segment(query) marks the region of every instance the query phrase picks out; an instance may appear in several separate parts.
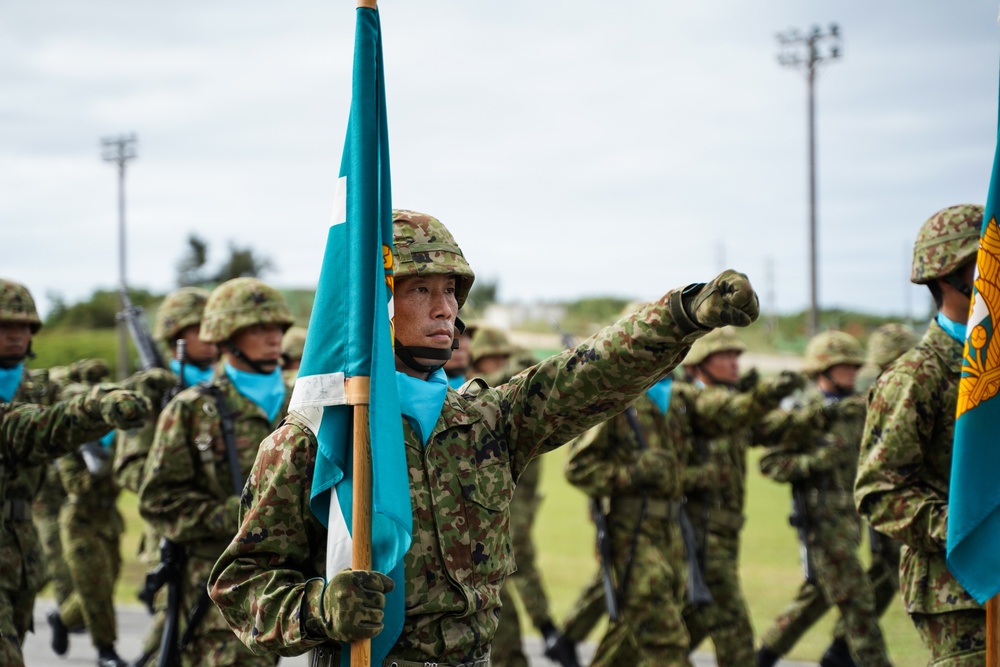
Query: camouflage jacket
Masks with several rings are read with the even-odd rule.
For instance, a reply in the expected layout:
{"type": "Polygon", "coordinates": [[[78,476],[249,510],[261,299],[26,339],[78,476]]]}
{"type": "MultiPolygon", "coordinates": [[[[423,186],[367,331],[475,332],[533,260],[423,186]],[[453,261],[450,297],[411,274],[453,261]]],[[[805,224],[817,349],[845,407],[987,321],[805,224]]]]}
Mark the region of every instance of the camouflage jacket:
{"type": "Polygon", "coordinates": [[[875,383],[870,395],[868,413],[862,440],[858,474],[854,491],[858,509],[877,530],[903,542],[900,567],[900,584],[907,611],[911,613],[939,613],[980,607],[951,575],[946,565],[945,554],[953,436],[963,345],[954,340],[933,320],[921,342],[894,362],[875,383]]]}
{"type": "MultiPolygon", "coordinates": [[[[45,407],[32,404],[0,404],[0,487],[2,491],[4,514],[13,500],[26,504],[31,500],[22,493],[33,488],[28,480],[40,481],[49,462],[85,441],[101,437],[111,429],[102,419],[99,409],[87,395],[45,407]]],[[[2,533],[0,537],[0,589],[37,592],[46,579],[45,566],[37,533],[31,520],[12,520],[5,517],[2,521],[2,533]]]]}
{"type": "MultiPolygon", "coordinates": [[[[703,332],[689,333],[669,315],[668,297],[606,328],[577,347],[547,359],[500,386],[468,398],[449,390],[439,419],[425,448],[405,420],[403,424],[413,518],[413,543],[404,560],[406,617],[402,631],[391,656],[411,661],[467,662],[487,651],[499,619],[499,590],[513,567],[508,508],[516,481],[532,458],[557,447],[624,408],[667,374],[703,332]]],[[[213,569],[211,594],[241,639],[256,653],[271,651],[295,656],[327,641],[321,607],[325,566],[326,530],[308,509],[317,442],[304,419],[294,413],[263,443],[246,491],[240,532],[213,569]]]]}
{"type": "MultiPolygon", "coordinates": [[[[215,398],[199,385],[182,391],[161,412],[153,445],[147,458],[139,498],[139,509],[142,516],[158,534],[186,547],[186,584],[181,608],[190,610],[203,590],[212,564],[237,532],[239,495],[234,489],[225,439],[215,398]]],[[[210,384],[220,389],[232,415],[236,449],[240,467],[239,478],[244,481],[249,474],[261,442],[276,426],[254,402],[240,394],[224,372],[218,372],[210,384]]],[[[199,634],[227,627],[219,614],[211,609],[202,622],[199,634]]],[[[285,404],[278,416],[284,415],[291,392],[286,390],[285,404]]]]}
{"type": "MultiPolygon", "coordinates": [[[[565,470],[566,479],[589,496],[611,498],[611,511],[615,512],[616,498],[636,498],[644,491],[633,479],[636,463],[642,450],[638,438],[625,413],[620,413],[573,441],[565,470]]],[[[682,498],[685,467],[691,442],[690,427],[687,416],[687,401],[689,394],[679,382],[673,382],[666,415],[647,395],[632,403],[646,447],[652,450],[663,450],[670,454],[670,465],[664,471],[664,477],[673,477],[647,492],[649,497],[678,501],[682,498]]]]}
{"type": "Polygon", "coordinates": [[[858,451],[864,419],[862,410],[829,418],[825,417],[822,407],[837,399],[828,398],[814,385],[799,405],[790,409],[776,411],[767,417],[759,432],[759,438],[776,443],[760,458],[760,470],[765,476],[775,481],[797,485],[805,492],[806,505],[811,512],[856,515],[852,493],[857,467],[858,451]]]}
{"type": "Polygon", "coordinates": [[[688,417],[691,423],[692,445],[688,450],[689,457],[685,483],[688,511],[693,521],[699,522],[698,517],[707,517],[711,531],[732,534],[738,532],[742,526],[746,492],[747,450],[754,442],[753,429],[777,404],[777,400],[764,395],[762,385],[747,392],[739,392],[724,386],[703,387],[689,386],[688,417]]]}

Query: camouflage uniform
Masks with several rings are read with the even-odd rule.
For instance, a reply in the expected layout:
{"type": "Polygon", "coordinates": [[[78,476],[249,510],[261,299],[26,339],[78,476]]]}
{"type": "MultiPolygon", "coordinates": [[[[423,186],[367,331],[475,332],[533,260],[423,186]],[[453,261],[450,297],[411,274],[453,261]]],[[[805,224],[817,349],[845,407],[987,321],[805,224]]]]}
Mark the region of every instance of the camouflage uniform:
{"type": "MultiPolygon", "coordinates": [[[[0,404],[0,490],[4,499],[3,533],[0,537],[0,663],[7,667],[23,667],[21,644],[31,625],[35,594],[44,578],[43,563],[36,533],[30,521],[30,512],[22,513],[29,506],[26,498],[16,495],[24,489],[22,477],[25,471],[43,471],[50,460],[85,441],[100,437],[108,432],[110,415],[106,410],[107,398],[102,399],[104,392],[96,391],[48,407],[18,404],[0,404]]],[[[129,394],[130,405],[127,409],[141,417],[148,413],[148,403],[138,407],[135,394],[129,394]]],[[[116,392],[118,399],[125,394],[116,392]]]]}
{"type": "MultiPolygon", "coordinates": [[[[551,618],[548,598],[536,561],[533,528],[542,497],[539,491],[542,463],[540,459],[535,459],[526,467],[519,480],[510,505],[512,547],[517,570],[509,576],[501,590],[502,614],[493,640],[491,657],[493,667],[527,667],[528,659],[523,649],[520,620],[514,596],[520,599],[534,626],[542,632],[547,644],[560,640],[551,618]]],[[[534,359],[525,351],[508,344],[508,349],[501,354],[509,357],[506,368],[483,378],[489,386],[498,386],[507,382],[516,374],[534,365],[534,359]]],[[[473,338],[473,355],[476,351],[475,341],[481,341],[478,351],[482,352],[482,340],[478,331],[473,338]]]]}
{"type": "MultiPolygon", "coordinates": [[[[953,577],[947,567],[945,556],[953,436],[964,343],[955,340],[934,320],[918,345],[889,366],[871,390],[854,495],[858,510],[867,517],[875,529],[903,542],[899,575],[903,602],[931,656],[930,665],[956,667],[978,666],[985,663],[985,611],[953,577]]],[[[982,205],[957,205],[939,211],[924,223],[915,241],[911,283],[932,285],[940,280],[952,282],[976,256],[983,219],[982,205]]]]}
{"type": "MultiPolygon", "coordinates": [[[[860,440],[864,410],[859,398],[838,402],[838,397],[825,395],[817,385],[807,394],[800,406],[771,415],[761,434],[762,440],[780,443],[769,449],[759,462],[762,473],[775,481],[793,484],[802,504],[796,511],[796,521],[806,525],[806,549],[811,578],[804,581],[795,600],[784,609],[762,638],[763,652],[775,657],[786,653],[828,606],[835,603],[840,610],[851,658],[860,665],[890,665],[879,626],[872,587],[857,555],[861,537],[861,523],[854,508],[851,490],[857,467],[857,444],[860,440]]],[[[806,371],[815,375],[841,364],[860,366],[863,361],[861,346],[854,338],[841,332],[824,332],[811,340],[806,355],[806,371]]]]}
{"type": "MultiPolygon", "coordinates": [[[[121,433],[116,443],[113,470],[116,483],[119,487],[138,494],[142,482],[146,459],[152,447],[158,421],[164,400],[156,400],[149,420],[139,428],[121,433]]],[[[207,290],[195,287],[185,287],[169,294],[157,309],[153,337],[169,349],[186,328],[200,323],[209,294],[207,290]]],[[[153,617],[144,637],[142,657],[136,662],[140,664],[154,664],[160,644],[166,611],[166,586],[153,597],[153,617]]],[[[139,559],[150,572],[160,563],[160,537],[149,522],[145,522],[144,529],[138,548],[139,559]]],[[[183,382],[178,378],[176,387],[181,388],[183,382]]]]}
{"type": "MultiPolygon", "coordinates": [[[[277,655],[252,655],[233,635],[218,609],[208,600],[205,587],[211,567],[238,528],[239,491],[234,486],[219,405],[209,389],[197,385],[181,392],[161,411],[152,448],[148,455],[139,494],[139,511],[155,532],[184,547],[185,555],[180,607],[183,618],[199,605],[207,605],[205,614],[181,656],[182,665],[231,665],[264,666],[276,664],[277,655]]],[[[225,282],[214,290],[206,306],[201,331],[202,340],[222,343],[239,330],[257,323],[277,323],[287,328],[293,322],[281,293],[255,279],[243,278],[225,282]]],[[[285,391],[284,403],[273,422],[255,402],[240,393],[221,365],[209,386],[220,392],[233,421],[234,442],[240,470],[236,471],[239,480],[246,480],[262,440],[274,429],[287,409],[291,391],[285,391]]]]}
{"type": "MultiPolygon", "coordinates": [[[[696,530],[697,543],[703,546],[703,570],[705,582],[714,600],[712,604],[688,605],[684,614],[692,651],[707,638],[712,638],[719,666],[744,666],[754,662],[753,631],[739,573],[741,531],[745,521],[744,513],[746,492],[747,450],[753,443],[753,428],[778,405],[782,398],[802,383],[795,374],[783,374],[772,380],[758,382],[744,392],[724,385],[715,385],[697,390],[688,413],[693,435],[685,481],[687,511],[696,530]]],[[[713,353],[730,350],[741,351],[746,347],[727,330],[719,330],[713,333],[716,340],[703,339],[701,349],[694,349],[684,362],[685,367],[698,366],[713,353]]]]}
{"type": "Polygon", "coordinates": [[[573,442],[566,470],[567,479],[590,496],[609,498],[607,521],[612,550],[612,568],[617,585],[625,590],[619,601],[621,615],[617,623],[612,623],[598,646],[591,666],[636,665],[689,666],[687,631],[682,617],[686,580],[684,549],[678,519],[683,492],[684,470],[691,439],[686,413],[687,397],[679,383],[672,387],[666,415],[651,398],[643,397],[632,405],[648,450],[641,449],[636,435],[624,413],[591,430],[573,442]],[[628,568],[628,581],[621,584],[628,568]]]}
{"type": "MultiPolygon", "coordinates": [[[[711,314],[724,294],[735,321],[746,325],[756,314],[756,298],[738,276],[728,271],[717,282],[671,293],[633,316],[605,329],[575,348],[543,361],[505,384],[468,399],[449,389],[436,425],[425,446],[406,420],[402,422],[413,515],[413,540],[404,560],[406,613],[401,634],[391,652],[392,660],[487,664],[489,648],[499,617],[499,594],[505,578],[514,568],[509,530],[509,508],[515,482],[533,457],[556,448],[639,397],[648,387],[668,373],[701,332],[689,321],[692,310],[703,324],[724,319],[711,314]]],[[[317,444],[309,423],[319,415],[292,412],[283,425],[264,442],[244,494],[241,529],[213,570],[210,592],[236,633],[254,650],[293,656],[323,645],[336,661],[341,647],[328,639],[339,627],[321,606],[330,588],[324,581],[327,531],[310,510],[311,483],[317,444]]],[[[409,275],[434,274],[462,275],[456,294],[461,307],[472,283],[471,273],[451,235],[439,222],[422,214],[396,213],[395,265],[415,271],[409,275]],[[415,266],[409,267],[399,259],[404,253],[415,266]]]]}

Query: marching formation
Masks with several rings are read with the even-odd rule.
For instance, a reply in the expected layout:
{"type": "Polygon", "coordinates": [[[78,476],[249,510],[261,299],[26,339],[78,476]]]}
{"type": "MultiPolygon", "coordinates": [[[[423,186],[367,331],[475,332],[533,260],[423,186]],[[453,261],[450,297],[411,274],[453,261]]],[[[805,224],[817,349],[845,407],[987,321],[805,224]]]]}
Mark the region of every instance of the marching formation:
{"type": "MultiPolygon", "coordinates": [[[[985,612],[951,576],[944,561],[952,435],[964,333],[983,208],[964,204],[939,211],[918,231],[911,281],[928,285],[939,310],[922,339],[903,325],[888,325],[871,334],[867,356],[858,340],[843,331],[823,331],[808,343],[802,371],[763,377],[739,367],[745,346],[736,330],[758,318],[758,299],[746,277],[734,271],[666,293],[658,302],[631,304],[616,322],[540,362],[497,329],[457,319],[474,281],[474,272],[448,229],[434,217],[411,211],[393,212],[395,349],[413,530],[404,562],[402,627],[385,665],[526,666],[516,597],[543,638],[547,658],[566,667],[581,665],[576,649],[606,613],[610,618],[591,665],[688,665],[692,651],[711,639],[719,666],[774,665],[830,607],[840,617],[820,664],[827,667],[890,665],[878,620],[898,591],[935,665],[984,665],[985,612]],[[760,474],[789,487],[790,521],[801,543],[802,583],[796,596],[756,640],[739,570],[750,447],[761,447],[760,474]],[[540,504],[540,456],[567,444],[566,479],[588,495],[599,541],[594,576],[566,619],[553,619],[530,531],[540,504]],[[866,572],[858,553],[864,531],[869,533],[871,564],[866,572]]],[[[87,358],[62,369],[28,370],[33,337],[42,325],[28,289],[11,279],[0,282],[0,484],[3,512],[0,554],[0,663],[17,667],[38,591],[50,580],[57,605],[48,615],[52,650],[65,655],[72,633],[87,632],[100,665],[275,665],[280,657],[312,652],[312,665],[339,665],[347,643],[379,635],[394,579],[374,570],[327,571],[327,526],[310,509],[318,423],[289,405],[305,338],[279,291],[255,278],[238,278],[209,291],[186,287],[167,296],[156,313],[153,337],[167,361],[110,385],[105,362],[87,358]],[[142,655],[130,664],[117,654],[112,591],[120,569],[122,519],[115,506],[121,488],[135,493],[145,526],[140,553],[150,572],[141,596],[152,613],[142,655]]]]}

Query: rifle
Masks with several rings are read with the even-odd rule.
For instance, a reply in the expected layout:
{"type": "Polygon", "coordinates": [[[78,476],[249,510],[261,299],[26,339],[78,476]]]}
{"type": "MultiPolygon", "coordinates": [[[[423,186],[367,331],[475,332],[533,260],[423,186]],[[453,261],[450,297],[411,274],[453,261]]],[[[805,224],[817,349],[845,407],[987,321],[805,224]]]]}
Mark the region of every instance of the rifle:
{"type": "MultiPolygon", "coordinates": [[[[686,558],[688,566],[689,582],[687,594],[688,602],[694,604],[714,604],[714,599],[705,582],[704,575],[704,560],[707,549],[707,542],[709,511],[707,492],[702,491],[697,494],[701,496],[702,506],[702,516],[700,517],[701,539],[700,544],[698,537],[699,533],[692,522],[686,506],[681,507],[680,518],[682,537],[685,547],[686,558]]],[[[695,442],[699,463],[703,465],[709,463],[709,454],[707,446],[703,438],[696,437],[695,442]]]]}
{"type": "Polygon", "coordinates": [[[133,304],[124,285],[119,288],[120,297],[124,308],[116,315],[117,319],[126,322],[131,338],[139,356],[140,364],[143,370],[149,370],[153,368],[166,368],[166,365],[154,340],[149,331],[146,323],[143,309],[133,304]]]}
{"type": "MultiPolygon", "coordinates": [[[[685,508],[681,506],[678,517],[685,549],[689,577],[687,594],[688,602],[695,604],[714,604],[714,599],[705,582],[702,565],[698,557],[697,540],[696,533],[685,508]]],[[[640,451],[648,448],[634,407],[630,407],[624,412],[638,442],[640,451]]],[[[639,527],[645,515],[646,504],[648,500],[648,493],[643,491],[639,522],[634,533],[631,550],[634,551],[638,536],[639,527]]],[[[632,553],[630,552],[622,585],[623,595],[631,564],[632,553]]]]}
{"type": "Polygon", "coordinates": [[[619,611],[617,587],[615,586],[612,565],[612,553],[609,530],[607,524],[607,518],[602,508],[600,499],[596,497],[590,497],[590,513],[596,529],[596,538],[605,602],[610,620],[616,623],[619,619],[619,611]]]}
{"type": "Polygon", "coordinates": [[[812,583],[816,581],[810,556],[808,536],[809,526],[806,499],[806,489],[800,483],[792,483],[792,513],[789,518],[789,522],[796,530],[800,544],[800,556],[805,581],[812,583]]]}
{"type": "Polygon", "coordinates": [[[160,544],[161,563],[152,571],[147,573],[144,587],[139,596],[147,605],[152,614],[154,610],[154,596],[162,586],[167,585],[167,607],[158,656],[158,667],[177,667],[180,663],[181,647],[178,640],[181,611],[181,602],[184,556],[184,550],[182,546],[164,537],[160,544]]]}

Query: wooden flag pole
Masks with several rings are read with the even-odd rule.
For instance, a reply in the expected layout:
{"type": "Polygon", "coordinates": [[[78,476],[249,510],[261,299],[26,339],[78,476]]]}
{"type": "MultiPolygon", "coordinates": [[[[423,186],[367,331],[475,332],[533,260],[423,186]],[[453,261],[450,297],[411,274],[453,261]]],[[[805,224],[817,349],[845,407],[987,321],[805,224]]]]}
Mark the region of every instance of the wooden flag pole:
{"type": "Polygon", "coordinates": [[[357,7],[360,8],[365,7],[363,8],[376,9],[377,4],[376,0],[357,0],[357,7]]]}
{"type": "Polygon", "coordinates": [[[997,627],[1000,622],[1000,595],[996,595],[988,600],[986,604],[986,667],[1000,667],[1000,628],[997,627]]]}
{"type": "MultiPolygon", "coordinates": [[[[353,485],[352,508],[352,569],[357,570],[370,570],[372,566],[372,461],[369,422],[370,377],[351,377],[345,383],[345,392],[348,404],[353,406],[353,485]]],[[[351,643],[351,667],[371,667],[371,641],[366,639],[351,643]]]]}

